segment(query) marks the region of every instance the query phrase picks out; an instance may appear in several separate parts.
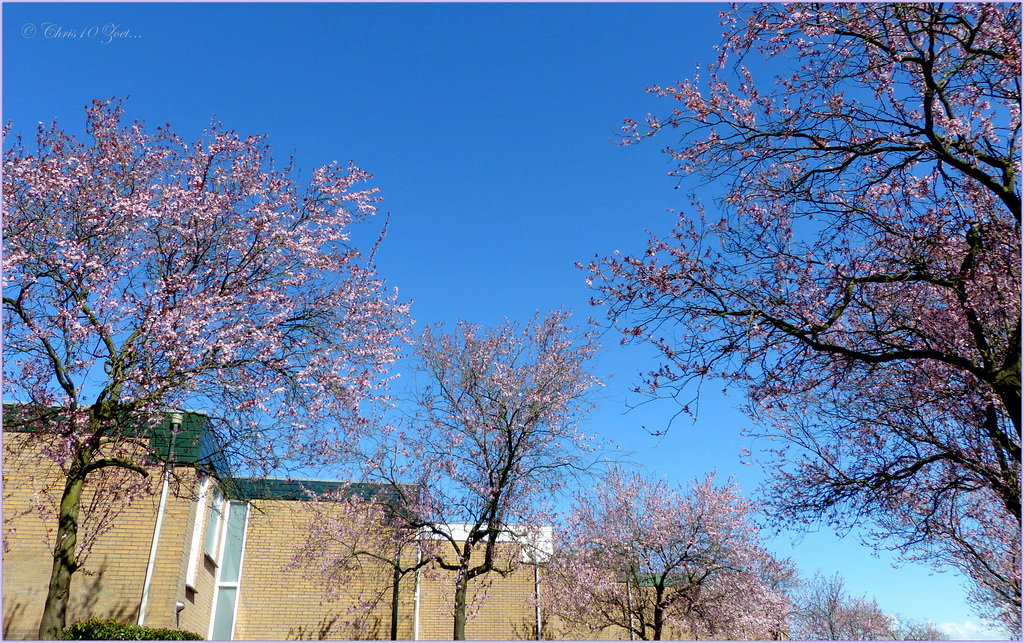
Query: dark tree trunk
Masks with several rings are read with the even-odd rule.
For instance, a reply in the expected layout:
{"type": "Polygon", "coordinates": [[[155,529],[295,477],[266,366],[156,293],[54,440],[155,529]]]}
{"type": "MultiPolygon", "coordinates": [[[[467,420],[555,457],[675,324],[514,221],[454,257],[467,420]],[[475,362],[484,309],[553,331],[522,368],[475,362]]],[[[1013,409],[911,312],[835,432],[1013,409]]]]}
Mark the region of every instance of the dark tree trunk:
{"type": "Polygon", "coordinates": [[[664,618],[663,597],[664,591],[662,587],[657,587],[656,601],[654,609],[653,624],[654,633],[653,636],[653,640],[662,640],[662,633],[664,618]]]}
{"type": "Polygon", "coordinates": [[[66,623],[66,613],[69,600],[72,576],[78,568],[75,559],[78,537],[78,524],[81,496],[85,480],[84,472],[76,466],[68,475],[60,504],[58,517],[59,523],[53,555],[53,563],[50,582],[38,634],[40,640],[61,640],[66,623]]]}
{"type": "Polygon", "coordinates": [[[453,638],[453,640],[466,640],[466,622],[467,598],[469,579],[466,570],[459,570],[459,579],[456,586],[453,638]]]}
{"type": "Polygon", "coordinates": [[[400,565],[401,561],[401,549],[399,548],[396,557],[396,562],[394,570],[393,581],[392,606],[391,623],[391,640],[398,641],[399,602],[400,598],[400,582],[402,577],[402,573],[400,565]]]}

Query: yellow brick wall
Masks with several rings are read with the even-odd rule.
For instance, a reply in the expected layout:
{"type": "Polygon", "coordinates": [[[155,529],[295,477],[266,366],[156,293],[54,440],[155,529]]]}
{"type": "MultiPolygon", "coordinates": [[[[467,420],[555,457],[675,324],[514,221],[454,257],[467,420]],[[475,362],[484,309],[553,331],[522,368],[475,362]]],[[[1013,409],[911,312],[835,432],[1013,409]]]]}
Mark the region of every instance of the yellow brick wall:
{"type": "MultiPolygon", "coordinates": [[[[466,627],[466,638],[473,640],[536,640],[536,612],[532,602],[535,590],[533,565],[516,561],[513,573],[503,577],[495,571],[473,580],[469,591],[470,615],[466,627]],[[474,605],[474,597],[479,603],[474,605]]],[[[420,635],[421,640],[452,640],[453,629],[454,572],[435,572],[425,573],[421,582],[420,635]]],[[[476,552],[470,564],[482,562],[482,552],[476,552]]]]}
{"type": "MultiPolygon", "coordinates": [[[[251,502],[234,639],[347,639],[357,637],[390,638],[392,570],[387,567],[370,565],[346,590],[345,595],[353,599],[361,593],[386,592],[374,614],[369,632],[356,632],[343,626],[349,602],[343,599],[328,603],[323,586],[302,569],[286,569],[295,548],[301,541],[308,517],[301,502],[256,500],[251,502]]],[[[516,572],[504,578],[494,573],[483,607],[467,624],[467,637],[480,640],[536,639],[536,614],[531,602],[534,592],[533,566],[521,563],[516,572]]],[[[451,640],[453,625],[450,585],[436,572],[423,575],[420,586],[419,636],[421,640],[451,640]]],[[[415,574],[409,573],[401,580],[400,589],[398,637],[404,640],[412,639],[413,633],[415,574]]],[[[410,565],[415,559],[415,551],[410,547],[403,555],[403,562],[410,565]]]]}
{"type": "MultiPolygon", "coordinates": [[[[343,626],[349,603],[343,600],[328,603],[323,587],[303,569],[285,569],[292,557],[294,549],[301,541],[308,518],[299,501],[257,500],[251,502],[242,571],[240,595],[234,639],[349,639],[359,634],[343,626]]],[[[367,564],[364,572],[345,590],[348,597],[385,590],[384,597],[371,617],[367,632],[361,634],[380,639],[390,639],[391,617],[391,569],[382,565],[376,566],[367,564]]],[[[412,578],[410,574],[400,583],[399,638],[410,639],[412,635],[412,578]]]]}
{"type": "Polygon", "coordinates": [[[208,495],[201,510],[197,505],[200,482],[193,476],[187,476],[180,489],[169,494],[165,510],[144,625],[148,626],[191,630],[206,637],[212,605],[216,566],[203,554],[203,542],[205,538],[205,521],[210,514],[209,509],[212,499],[212,492],[208,495]],[[193,525],[197,515],[202,524],[199,532],[195,583],[193,588],[186,587],[186,574],[192,547],[193,525]],[[179,615],[175,607],[180,601],[184,606],[179,615]]]}
{"type": "MultiPolygon", "coordinates": [[[[52,556],[45,537],[48,530],[56,531],[55,514],[45,523],[33,509],[37,491],[48,485],[55,485],[53,494],[59,497],[64,482],[58,470],[31,448],[26,448],[26,434],[3,433],[4,459],[3,524],[8,549],[3,556],[3,637],[14,639],[35,638],[45,599],[52,566],[52,556]]],[[[156,469],[150,475],[151,494],[136,501],[121,515],[111,530],[98,538],[83,567],[73,577],[66,620],[68,624],[96,616],[117,618],[130,623],[137,623],[159,504],[162,478],[156,469]]],[[[191,536],[191,522],[196,503],[191,497],[196,483],[187,475],[168,495],[147,606],[146,626],[176,627],[176,602],[184,599],[184,576],[191,536]]],[[[82,504],[91,501],[91,490],[87,483],[82,504]]],[[[188,606],[182,613],[184,627],[188,606]]]]}
{"type": "MultiPolygon", "coordinates": [[[[390,638],[392,571],[385,566],[371,566],[346,590],[348,599],[327,603],[323,586],[302,569],[285,570],[309,520],[301,502],[254,500],[250,506],[234,639],[347,639],[357,635],[390,638]],[[342,626],[348,606],[357,594],[386,590],[367,631],[357,633],[342,626]]],[[[53,561],[45,539],[46,529],[55,529],[55,517],[45,524],[32,509],[34,493],[43,485],[64,484],[58,472],[36,452],[22,448],[26,434],[3,433],[3,528],[17,530],[6,538],[9,549],[3,556],[3,639],[35,639],[53,561]]],[[[201,507],[197,503],[199,481],[188,472],[170,485],[146,609],[145,626],[187,629],[208,636],[215,589],[216,565],[202,550],[213,494],[211,489],[201,507]],[[192,588],[185,585],[195,520],[200,521],[197,574],[192,588]],[[185,606],[179,613],[175,606],[179,601],[185,606]]],[[[150,477],[153,493],[136,501],[96,543],[83,569],[73,577],[67,624],[95,616],[116,617],[131,623],[137,622],[159,504],[162,478],[157,469],[150,477]]],[[[469,638],[495,640],[536,638],[536,619],[533,605],[534,574],[532,565],[520,564],[518,570],[504,579],[493,573],[487,600],[466,627],[469,638]]],[[[451,640],[452,628],[450,584],[441,584],[436,574],[423,576],[420,586],[419,638],[426,640],[451,640]]],[[[415,575],[407,574],[400,584],[399,639],[412,639],[415,575]]],[[[412,548],[402,553],[406,565],[415,559],[412,548]]]]}
{"type": "Polygon", "coordinates": [[[211,484],[208,493],[201,508],[196,501],[190,503],[186,534],[187,545],[184,549],[180,574],[178,601],[184,602],[185,606],[180,615],[179,628],[196,632],[205,637],[208,635],[215,585],[216,567],[213,560],[204,554],[204,547],[207,523],[211,516],[210,507],[213,501],[213,488],[211,484]],[[193,544],[190,540],[195,519],[200,521],[200,529],[198,535],[198,548],[194,586],[190,588],[185,586],[189,552],[193,544]]]}

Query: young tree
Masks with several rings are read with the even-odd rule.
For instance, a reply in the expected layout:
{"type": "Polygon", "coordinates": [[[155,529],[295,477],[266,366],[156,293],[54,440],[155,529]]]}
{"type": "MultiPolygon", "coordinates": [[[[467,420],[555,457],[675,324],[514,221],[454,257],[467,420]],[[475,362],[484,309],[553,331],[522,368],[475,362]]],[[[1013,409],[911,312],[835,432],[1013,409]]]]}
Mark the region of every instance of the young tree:
{"type": "Polygon", "coordinates": [[[391,640],[398,640],[397,608],[402,577],[424,566],[422,556],[410,557],[410,549],[418,548],[421,552],[426,544],[421,534],[408,528],[403,517],[396,512],[401,508],[388,486],[346,483],[327,493],[311,495],[306,536],[296,548],[286,570],[299,569],[325,589],[327,601],[348,601],[344,619],[338,625],[346,637],[352,639],[374,638],[375,632],[370,631],[374,614],[390,599],[392,609],[391,640]],[[366,583],[366,575],[389,582],[366,583]],[[352,587],[359,587],[364,591],[353,593],[352,587]]]}
{"type": "Polygon", "coordinates": [[[590,278],[623,335],[653,342],[665,361],[646,381],[646,391],[687,399],[688,386],[713,375],[747,388],[750,409],[772,441],[769,495],[780,520],[791,525],[823,520],[841,529],[873,522],[878,542],[961,569],[971,578],[979,608],[1019,631],[1021,488],[1020,6],[1011,4],[789,4],[740,7],[724,18],[728,30],[705,87],[697,79],[650,91],[676,101],[668,117],[626,122],[627,140],[635,141],[670,129],[683,137],[667,150],[679,164],[675,177],[703,176],[703,187],[724,189],[718,217],[708,216],[694,193],[697,216],[682,216],[673,235],[652,239],[645,256],[616,256],[590,263],[590,278]],[[744,63],[758,54],[775,65],[797,59],[772,87],[757,84],[744,63]]]}
{"type": "MultiPolygon", "coordinates": [[[[505,576],[521,564],[521,549],[537,540],[539,528],[553,520],[546,503],[592,465],[595,441],[578,430],[578,424],[592,406],[587,396],[600,382],[589,373],[588,364],[596,349],[592,336],[568,325],[569,313],[559,311],[536,317],[523,328],[511,322],[489,330],[460,320],[455,331],[447,334],[441,326],[427,327],[415,348],[418,361],[415,413],[399,427],[391,430],[362,454],[363,475],[367,481],[387,485],[398,502],[389,517],[402,543],[417,542],[421,558],[415,566],[399,566],[399,574],[417,567],[432,569],[445,581],[452,580],[453,639],[465,640],[474,585],[493,573],[505,576]]],[[[311,537],[320,541],[345,543],[338,549],[308,543],[306,561],[339,569],[353,564],[352,558],[382,558],[365,547],[355,548],[362,528],[336,525],[333,529],[313,529],[311,537]]]]}
{"type": "Polygon", "coordinates": [[[780,638],[788,606],[783,587],[793,572],[788,561],[778,561],[760,546],[760,536],[752,518],[753,506],[738,495],[735,485],[714,486],[714,474],[688,488],[673,489],[663,480],[652,481],[640,473],[629,473],[613,467],[592,494],[581,494],[558,535],[554,557],[548,567],[543,602],[546,611],[559,617],[569,628],[596,633],[609,626],[618,626],[642,640],[660,640],[667,635],[716,638],[780,638]]]}
{"type": "Polygon", "coordinates": [[[263,137],[241,137],[217,124],[190,146],[164,126],[149,132],[142,123],[123,124],[121,101],[95,101],[87,109],[86,131],[92,143],[81,142],[53,126],[40,125],[34,150],[5,135],[3,186],[4,322],[4,393],[19,402],[15,422],[34,428],[28,440],[54,462],[61,474],[52,575],[39,633],[41,639],[61,638],[72,576],[81,566],[95,532],[79,520],[84,488],[98,498],[124,495],[124,482],[134,476],[138,492],[155,456],[140,437],[171,410],[185,406],[207,408],[225,457],[254,475],[299,459],[306,465],[323,460],[360,435],[367,423],[358,405],[374,395],[395,356],[408,324],[407,308],[386,291],[368,259],[350,245],[351,228],[375,213],[376,190],[355,188],[370,176],[353,166],[330,165],[314,171],[308,185],[300,186],[291,167],[276,169],[263,137]]]}
{"type": "Polygon", "coordinates": [[[896,615],[884,612],[874,598],[850,596],[845,589],[845,580],[838,574],[828,577],[816,572],[813,578],[805,583],[797,595],[790,618],[790,637],[794,640],[947,640],[949,636],[938,629],[930,622],[901,621],[896,615]]]}

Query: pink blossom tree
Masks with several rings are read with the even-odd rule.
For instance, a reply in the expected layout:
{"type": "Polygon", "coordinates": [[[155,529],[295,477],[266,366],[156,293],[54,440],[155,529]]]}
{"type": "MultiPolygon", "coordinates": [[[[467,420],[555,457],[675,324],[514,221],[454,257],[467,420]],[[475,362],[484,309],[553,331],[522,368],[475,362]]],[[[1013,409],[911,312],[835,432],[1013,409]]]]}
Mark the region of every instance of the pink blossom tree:
{"type": "Polygon", "coordinates": [[[398,513],[402,508],[400,500],[387,485],[344,483],[324,494],[310,493],[305,536],[295,549],[286,570],[300,570],[324,589],[327,602],[347,603],[344,616],[337,625],[345,637],[352,639],[374,638],[375,613],[390,599],[392,609],[391,640],[398,640],[397,608],[401,581],[408,573],[417,571],[429,564],[429,556],[425,562],[422,552],[432,544],[423,538],[423,533],[409,527],[405,517],[398,513]],[[421,556],[409,556],[412,549],[420,550],[421,556]],[[367,582],[367,576],[386,582],[367,582]],[[358,587],[363,590],[352,595],[352,587],[358,587]]]}
{"type": "Polygon", "coordinates": [[[752,504],[740,497],[734,484],[715,486],[713,474],[686,487],[673,488],[664,481],[613,468],[592,493],[582,494],[558,533],[541,601],[545,611],[558,617],[570,631],[595,634],[612,625],[625,629],[633,637],[648,641],[682,636],[697,638],[780,638],[783,634],[788,605],[786,587],[794,573],[791,563],[773,558],[762,546],[752,504]]]}
{"type": "Polygon", "coordinates": [[[352,246],[351,230],[375,212],[376,190],[357,187],[370,176],[353,166],[330,165],[314,171],[308,183],[300,184],[292,167],[276,168],[264,137],[241,137],[216,123],[194,144],[185,143],[166,126],[149,130],[140,122],[125,124],[120,100],[96,101],[87,108],[86,143],[52,126],[40,125],[34,147],[5,135],[3,184],[4,324],[4,392],[19,403],[11,422],[35,428],[28,441],[54,463],[63,478],[53,511],[57,525],[53,548],[53,570],[39,632],[41,639],[61,638],[72,575],[80,568],[97,531],[79,515],[86,486],[100,503],[144,490],[154,455],[140,435],[181,406],[207,408],[224,457],[253,476],[297,461],[307,465],[328,459],[361,435],[369,423],[359,404],[376,396],[408,328],[407,307],[386,290],[368,258],[352,246]]]}
{"type": "Polygon", "coordinates": [[[680,140],[665,149],[676,162],[679,182],[694,178],[693,215],[682,215],[673,234],[652,238],[645,254],[597,259],[589,265],[591,283],[623,336],[649,341],[660,349],[663,361],[640,388],[690,404],[692,386],[711,376],[745,387],[769,456],[769,497],[780,520],[788,525],[824,521],[841,530],[870,525],[869,541],[963,570],[970,578],[979,609],[1019,632],[1020,598],[1021,483],[1020,6],[1005,4],[791,4],[739,7],[724,16],[725,40],[706,76],[649,90],[676,105],[666,117],[626,123],[627,143],[673,132],[680,140]],[[770,85],[755,81],[754,57],[786,70],[770,85]],[[696,190],[721,190],[711,216],[696,190]]]}
{"type": "Polygon", "coordinates": [[[844,579],[838,574],[827,576],[817,573],[807,581],[796,594],[791,614],[789,635],[794,640],[945,640],[950,637],[929,622],[905,621],[893,614],[883,611],[874,598],[852,596],[846,591],[844,579]]]}
{"type": "MultiPolygon", "coordinates": [[[[497,328],[484,328],[460,320],[452,333],[439,326],[425,328],[416,347],[417,366],[413,410],[390,430],[363,442],[360,475],[369,482],[387,487],[393,499],[387,522],[400,543],[416,543],[421,555],[416,564],[397,563],[400,575],[419,567],[430,572],[452,595],[453,639],[465,640],[467,621],[482,604],[490,577],[509,574],[522,564],[521,551],[537,540],[539,528],[553,520],[548,501],[593,465],[596,439],[583,434],[577,426],[592,406],[589,394],[599,383],[587,366],[597,347],[592,336],[568,324],[569,313],[559,311],[536,317],[524,327],[508,322],[497,328]]],[[[351,569],[357,559],[370,560],[392,555],[392,541],[366,540],[363,527],[336,522],[326,527],[314,514],[310,541],[299,552],[295,563],[340,570],[351,569]],[[359,542],[372,542],[373,546],[357,547],[359,542]]]]}

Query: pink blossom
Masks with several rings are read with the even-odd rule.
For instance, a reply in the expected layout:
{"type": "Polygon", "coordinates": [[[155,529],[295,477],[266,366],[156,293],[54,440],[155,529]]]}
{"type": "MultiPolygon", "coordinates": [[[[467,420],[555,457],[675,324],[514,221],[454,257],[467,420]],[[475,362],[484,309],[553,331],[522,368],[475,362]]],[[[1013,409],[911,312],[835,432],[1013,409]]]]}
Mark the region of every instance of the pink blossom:
{"type": "MultiPolygon", "coordinates": [[[[386,289],[370,261],[349,244],[351,227],[372,217],[378,197],[376,188],[357,189],[369,176],[354,165],[319,168],[308,185],[299,186],[291,169],[277,171],[263,137],[243,137],[215,123],[197,143],[188,144],[164,127],[150,133],[141,123],[124,125],[121,101],[95,101],[87,109],[88,144],[77,141],[54,125],[40,126],[34,147],[5,139],[3,184],[4,332],[5,395],[19,402],[18,420],[36,429],[29,440],[62,468],[68,488],[87,482],[95,494],[97,513],[71,503],[61,508],[62,525],[55,548],[55,565],[72,573],[117,511],[142,493],[149,454],[132,433],[177,407],[206,408],[225,455],[244,471],[257,475],[290,463],[308,466],[333,460],[368,427],[361,405],[380,397],[409,325],[407,306],[386,289]],[[77,542],[74,561],[61,542],[77,542]]],[[[59,638],[64,613],[44,617],[41,638],[59,638]]]]}
{"type": "Polygon", "coordinates": [[[719,377],[745,388],[765,449],[769,496],[780,523],[823,521],[841,529],[869,524],[879,536],[873,543],[966,571],[978,609],[1019,634],[1020,596],[1021,463],[1020,6],[989,4],[801,4],[738,6],[722,21],[727,30],[716,62],[697,78],[651,92],[676,99],[668,116],[631,129],[631,142],[654,136],[678,137],[666,150],[678,165],[673,175],[723,187],[712,217],[697,204],[668,235],[653,236],[646,252],[597,258],[587,266],[588,279],[624,341],[646,340],[660,349],[665,365],[653,369],[638,390],[675,397],[689,407],[703,377],[719,377]],[[796,62],[774,79],[756,81],[734,61],[754,56],[796,62]]]}

